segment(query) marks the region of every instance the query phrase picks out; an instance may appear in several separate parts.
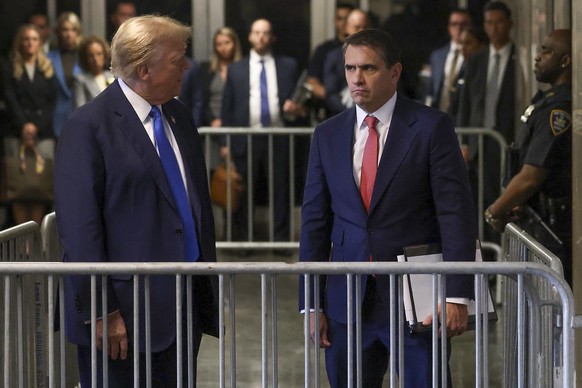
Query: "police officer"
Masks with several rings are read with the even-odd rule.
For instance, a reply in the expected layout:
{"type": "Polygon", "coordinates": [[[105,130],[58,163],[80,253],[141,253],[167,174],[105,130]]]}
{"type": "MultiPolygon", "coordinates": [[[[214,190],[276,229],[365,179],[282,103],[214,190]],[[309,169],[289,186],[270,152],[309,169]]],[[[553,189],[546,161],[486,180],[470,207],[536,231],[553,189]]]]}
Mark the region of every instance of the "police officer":
{"type": "Polygon", "coordinates": [[[572,164],[571,141],[572,84],[571,30],[556,30],[546,36],[535,58],[534,71],[537,81],[551,84],[552,88],[545,92],[538,92],[520,119],[523,123],[516,137],[519,157],[519,169],[510,181],[502,194],[485,212],[485,219],[495,230],[502,232],[507,222],[514,220],[542,244],[562,260],[565,278],[571,286],[572,196],[572,164]]]}

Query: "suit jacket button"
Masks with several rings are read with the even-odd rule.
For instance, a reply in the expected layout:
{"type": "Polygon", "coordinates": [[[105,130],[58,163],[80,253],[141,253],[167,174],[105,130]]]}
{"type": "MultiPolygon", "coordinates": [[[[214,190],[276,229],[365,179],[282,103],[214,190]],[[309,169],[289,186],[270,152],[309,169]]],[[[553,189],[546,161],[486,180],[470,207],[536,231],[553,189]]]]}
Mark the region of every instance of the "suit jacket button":
{"type": "Polygon", "coordinates": [[[181,228],[177,228],[175,231],[176,235],[180,237],[182,236],[183,232],[181,228]]]}

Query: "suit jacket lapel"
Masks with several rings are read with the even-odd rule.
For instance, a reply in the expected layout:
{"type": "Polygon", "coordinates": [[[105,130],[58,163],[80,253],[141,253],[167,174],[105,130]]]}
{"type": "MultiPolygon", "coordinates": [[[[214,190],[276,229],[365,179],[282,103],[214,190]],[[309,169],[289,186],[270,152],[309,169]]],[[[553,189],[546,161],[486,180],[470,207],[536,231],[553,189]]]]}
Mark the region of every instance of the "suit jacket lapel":
{"type": "Polygon", "coordinates": [[[109,88],[114,88],[113,92],[112,105],[116,107],[114,112],[118,115],[115,119],[115,124],[120,131],[127,137],[129,143],[134,149],[143,162],[147,171],[151,173],[160,190],[175,209],[176,207],[175,202],[159,157],[141,122],[121,90],[116,80],[109,88]]]}
{"type": "Polygon", "coordinates": [[[369,214],[371,214],[377,204],[383,195],[407,154],[416,136],[417,132],[412,126],[416,119],[415,115],[410,110],[408,100],[399,94],[397,100],[385,145],[383,151],[376,178],[372,195],[369,214]]]}

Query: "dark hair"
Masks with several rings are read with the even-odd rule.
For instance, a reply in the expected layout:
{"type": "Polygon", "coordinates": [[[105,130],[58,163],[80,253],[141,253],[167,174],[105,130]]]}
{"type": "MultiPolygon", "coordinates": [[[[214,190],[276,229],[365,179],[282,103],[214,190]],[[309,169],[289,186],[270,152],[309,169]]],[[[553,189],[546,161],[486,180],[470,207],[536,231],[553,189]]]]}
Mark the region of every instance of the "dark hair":
{"type": "Polygon", "coordinates": [[[464,8],[453,8],[449,13],[449,17],[454,14],[460,14],[469,16],[470,19],[471,17],[471,15],[468,9],[464,8]]]}
{"type": "Polygon", "coordinates": [[[343,2],[338,2],[336,5],[336,10],[339,9],[349,9],[349,11],[351,11],[356,8],[355,7],[355,6],[351,4],[343,2]]]}
{"type": "Polygon", "coordinates": [[[490,11],[499,11],[503,12],[507,19],[511,19],[511,12],[507,5],[504,2],[500,1],[493,1],[486,4],[483,9],[484,13],[490,11]]]}
{"type": "Polygon", "coordinates": [[[105,67],[108,67],[110,59],[110,48],[107,42],[102,38],[98,36],[94,35],[90,35],[82,40],[78,50],[79,60],[79,64],[83,70],[87,71],[89,70],[88,59],[88,55],[87,50],[90,45],[95,43],[100,44],[103,50],[105,67]]]}
{"type": "Polygon", "coordinates": [[[397,63],[401,62],[401,50],[396,41],[391,35],[384,31],[379,29],[365,29],[346,37],[343,47],[344,56],[346,50],[349,45],[356,46],[365,46],[375,49],[380,55],[388,68],[397,63]]]}
{"type": "Polygon", "coordinates": [[[480,43],[487,44],[489,43],[489,39],[483,28],[479,26],[475,25],[470,25],[464,30],[468,33],[476,38],[480,43]]]}

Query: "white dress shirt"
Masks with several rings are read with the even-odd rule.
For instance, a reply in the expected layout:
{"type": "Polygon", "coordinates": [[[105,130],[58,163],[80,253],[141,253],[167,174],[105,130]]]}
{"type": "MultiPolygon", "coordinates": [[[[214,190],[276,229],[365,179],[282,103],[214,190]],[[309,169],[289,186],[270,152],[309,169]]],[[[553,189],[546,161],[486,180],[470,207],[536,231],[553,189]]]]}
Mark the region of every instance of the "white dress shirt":
{"type": "Polygon", "coordinates": [[[496,51],[493,45],[490,44],[489,49],[489,54],[487,74],[487,83],[490,80],[493,72],[495,61],[495,53],[500,55],[498,82],[497,83],[498,90],[500,90],[501,83],[502,83],[506,68],[510,58],[512,45],[510,41],[509,43],[499,50],[496,51]]]}
{"type": "MultiPolygon", "coordinates": [[[[154,133],[153,118],[148,116],[153,106],[136,93],[119,78],[118,81],[122,91],[142,123],[146,132],[159,156],[159,151],[154,133]]],[[[162,113],[162,118],[166,135],[171,146],[174,151],[185,187],[187,188],[187,183],[184,165],[179,147],[174,136],[170,126],[163,113],[162,106],[158,105],[158,107],[162,113]]],[[[186,188],[186,192],[188,195],[188,191],[186,188]]]]}
{"type": "Polygon", "coordinates": [[[271,126],[276,127],[282,127],[283,123],[280,116],[279,100],[278,95],[278,85],[276,67],[275,61],[271,53],[261,56],[251,49],[249,57],[249,84],[250,88],[249,93],[249,121],[250,127],[262,127],[261,120],[261,101],[260,74],[262,69],[261,60],[264,60],[266,74],[269,106],[269,111],[271,119],[271,126]]]}
{"type": "Polygon", "coordinates": [[[353,162],[353,176],[358,188],[360,187],[361,173],[362,164],[364,151],[369,131],[364,119],[368,115],[376,117],[378,121],[376,125],[376,129],[378,133],[378,166],[382,156],[394,110],[397,97],[397,91],[381,108],[374,112],[366,112],[356,104],[356,121],[354,131],[353,162]]]}

